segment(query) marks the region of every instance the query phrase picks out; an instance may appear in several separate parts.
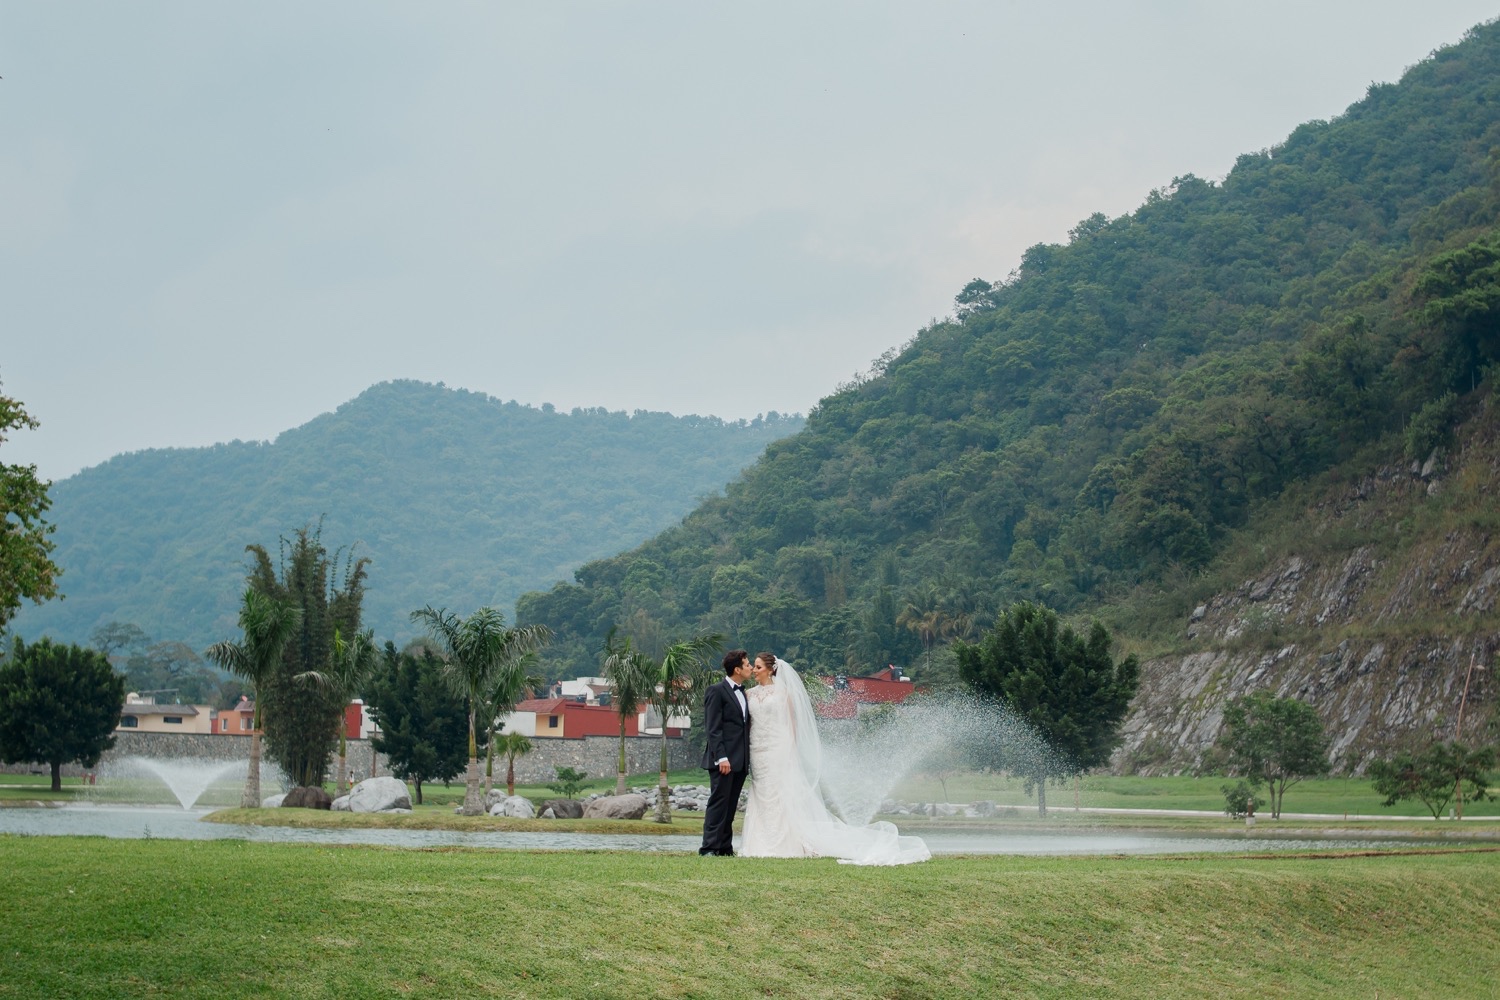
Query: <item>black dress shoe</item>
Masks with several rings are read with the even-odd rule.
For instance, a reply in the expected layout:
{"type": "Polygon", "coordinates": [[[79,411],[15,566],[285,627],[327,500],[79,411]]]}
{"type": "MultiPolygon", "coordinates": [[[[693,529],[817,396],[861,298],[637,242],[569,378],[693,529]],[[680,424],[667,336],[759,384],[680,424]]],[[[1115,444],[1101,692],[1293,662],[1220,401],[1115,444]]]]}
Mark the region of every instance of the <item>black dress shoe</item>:
{"type": "Polygon", "coordinates": [[[718,851],[714,853],[718,856],[724,856],[731,857],[735,856],[735,852],[731,849],[725,849],[727,850],[718,851]]]}

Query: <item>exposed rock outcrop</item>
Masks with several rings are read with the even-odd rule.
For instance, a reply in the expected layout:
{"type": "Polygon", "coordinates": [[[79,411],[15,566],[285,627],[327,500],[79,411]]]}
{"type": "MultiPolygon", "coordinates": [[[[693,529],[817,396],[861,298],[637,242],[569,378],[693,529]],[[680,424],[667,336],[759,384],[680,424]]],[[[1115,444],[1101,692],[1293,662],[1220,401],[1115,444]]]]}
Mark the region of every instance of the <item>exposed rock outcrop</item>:
{"type": "Polygon", "coordinates": [[[1451,462],[1435,455],[1418,464],[1383,468],[1309,509],[1294,552],[1269,553],[1266,570],[1194,607],[1184,621],[1185,652],[1143,662],[1140,689],[1123,729],[1124,740],[1113,761],[1116,771],[1165,772],[1193,768],[1214,744],[1226,700],[1260,689],[1305,700],[1317,709],[1331,736],[1334,768],[1358,773],[1375,757],[1410,739],[1453,738],[1470,663],[1475,665],[1467,698],[1465,735],[1472,740],[1494,712],[1500,688],[1492,665],[1500,643],[1500,533],[1491,510],[1500,491],[1500,454],[1492,422],[1475,421],[1451,462]]]}

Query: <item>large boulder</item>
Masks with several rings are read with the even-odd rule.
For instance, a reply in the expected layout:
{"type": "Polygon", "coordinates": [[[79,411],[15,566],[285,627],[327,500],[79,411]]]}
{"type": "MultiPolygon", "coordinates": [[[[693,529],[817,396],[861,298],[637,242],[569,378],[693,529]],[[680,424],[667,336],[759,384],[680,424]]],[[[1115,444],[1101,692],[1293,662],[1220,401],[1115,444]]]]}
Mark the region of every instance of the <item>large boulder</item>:
{"type": "Polygon", "coordinates": [[[315,786],[300,786],[291,790],[283,799],[280,807],[287,808],[308,808],[329,810],[333,799],[325,789],[315,786]]]}
{"type": "Polygon", "coordinates": [[[489,815],[517,818],[535,818],[536,812],[530,800],[520,796],[509,796],[492,806],[489,811],[489,815]]]}
{"type": "Polygon", "coordinates": [[[356,813],[381,812],[397,809],[411,810],[411,800],[408,788],[403,781],[389,776],[380,776],[366,779],[356,784],[349,794],[349,810],[356,813]]]}
{"type": "Polygon", "coordinates": [[[542,804],[543,818],[574,819],[582,818],[584,814],[584,806],[582,802],[572,799],[557,798],[547,800],[542,804]],[[552,814],[549,818],[545,814],[549,809],[552,814]]]}
{"type": "Polygon", "coordinates": [[[636,820],[642,818],[647,809],[647,801],[644,796],[636,794],[629,794],[621,796],[608,796],[589,801],[583,810],[583,818],[623,819],[636,820]]]}
{"type": "Polygon", "coordinates": [[[351,811],[349,803],[349,796],[345,794],[334,799],[331,804],[331,811],[340,811],[347,812],[351,811]]]}

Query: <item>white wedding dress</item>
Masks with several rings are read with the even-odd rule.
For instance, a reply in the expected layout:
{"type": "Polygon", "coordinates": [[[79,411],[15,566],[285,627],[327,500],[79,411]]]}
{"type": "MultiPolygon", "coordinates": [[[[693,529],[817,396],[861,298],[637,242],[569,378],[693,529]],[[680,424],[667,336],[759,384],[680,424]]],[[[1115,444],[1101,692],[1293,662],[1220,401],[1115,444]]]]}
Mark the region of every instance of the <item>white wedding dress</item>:
{"type": "Polygon", "coordinates": [[[867,826],[850,826],[828,811],[819,788],[821,745],[810,701],[795,670],[779,659],[774,683],[749,689],[746,693],[751,720],[750,761],[751,780],[739,853],[746,857],[834,857],[845,863],[868,865],[893,865],[926,861],[931,855],[921,838],[901,836],[892,824],[878,821],[867,826]]]}

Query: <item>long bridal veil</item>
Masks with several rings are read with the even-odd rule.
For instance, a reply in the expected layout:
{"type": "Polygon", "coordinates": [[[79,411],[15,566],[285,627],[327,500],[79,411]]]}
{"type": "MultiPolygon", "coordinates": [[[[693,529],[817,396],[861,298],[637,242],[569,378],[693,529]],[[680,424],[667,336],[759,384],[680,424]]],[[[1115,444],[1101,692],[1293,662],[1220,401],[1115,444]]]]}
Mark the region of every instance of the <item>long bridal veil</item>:
{"type": "Polygon", "coordinates": [[[823,801],[822,786],[824,773],[822,744],[811,699],[797,671],[787,662],[778,658],[775,683],[785,687],[793,743],[792,766],[783,790],[783,805],[792,828],[799,831],[806,846],[818,855],[839,858],[841,862],[865,865],[892,865],[919,862],[930,858],[930,852],[921,838],[900,835],[895,826],[880,820],[863,826],[852,826],[831,813],[823,801]]]}

